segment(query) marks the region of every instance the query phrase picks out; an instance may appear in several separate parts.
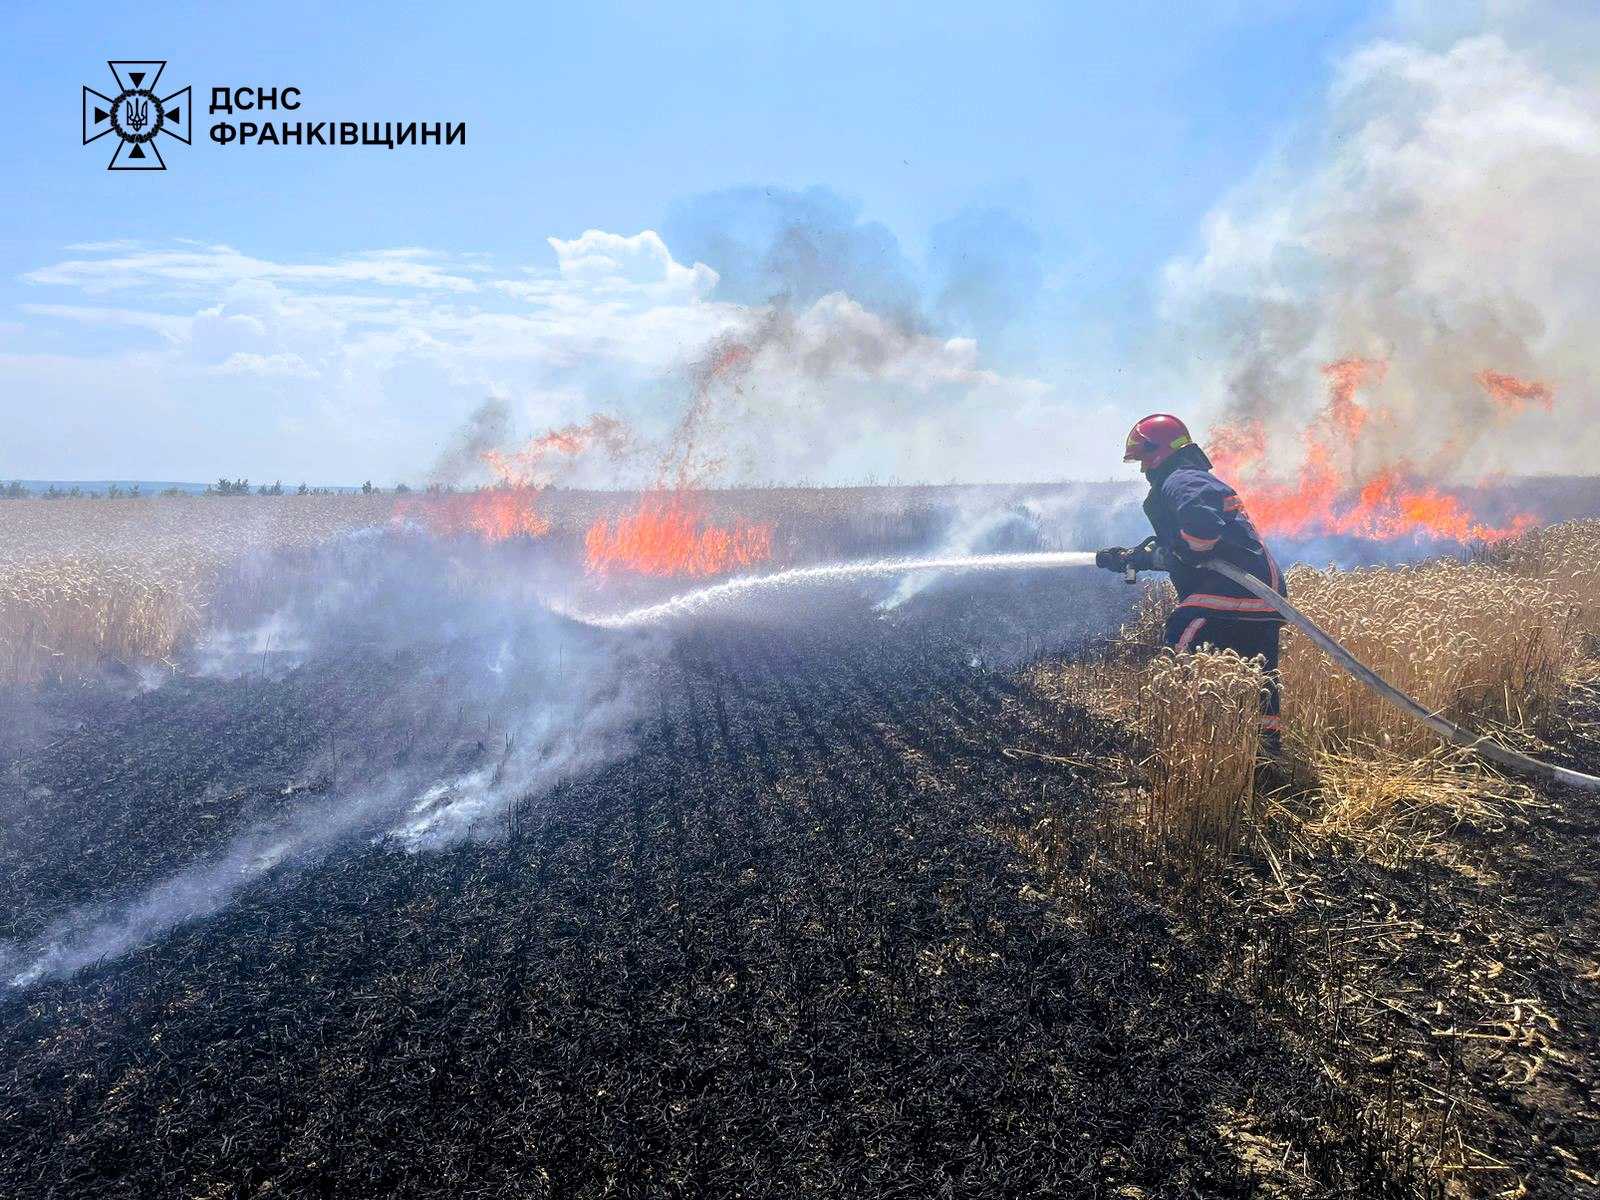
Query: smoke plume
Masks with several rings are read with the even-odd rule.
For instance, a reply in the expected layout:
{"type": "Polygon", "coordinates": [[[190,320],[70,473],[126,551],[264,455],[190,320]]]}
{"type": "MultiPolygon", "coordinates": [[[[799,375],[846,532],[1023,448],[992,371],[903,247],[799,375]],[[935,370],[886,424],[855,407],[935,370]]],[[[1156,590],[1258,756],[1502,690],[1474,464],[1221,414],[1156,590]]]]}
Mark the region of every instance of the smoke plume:
{"type": "Polygon", "coordinates": [[[1026,405],[1045,390],[1043,384],[1006,372],[1008,334],[1042,285],[1039,238],[1019,220],[997,209],[967,210],[934,228],[925,260],[918,263],[883,224],[861,220],[858,206],[819,186],[802,191],[751,187],[703,195],[675,206],[664,228],[675,255],[708,265],[718,279],[711,298],[726,303],[734,320],[699,356],[687,373],[691,398],[669,439],[667,479],[697,482],[843,481],[894,477],[929,480],[982,474],[978,458],[963,463],[961,451],[994,425],[993,413],[1026,405]]]}
{"type": "Polygon", "coordinates": [[[511,419],[510,406],[503,397],[491,396],[476,408],[439,457],[429,473],[429,483],[454,486],[465,482],[481,469],[484,454],[504,447],[509,442],[511,419]]]}
{"type": "Polygon", "coordinates": [[[802,310],[828,294],[841,292],[906,328],[924,326],[922,289],[917,270],[887,226],[860,220],[859,207],[824,187],[796,190],[752,185],[699,196],[674,204],[664,225],[667,242],[682,260],[707,263],[719,275],[713,297],[751,308],[775,304],[802,310]]]}
{"type": "Polygon", "coordinates": [[[1370,471],[1402,464],[1444,481],[1500,472],[1590,469],[1600,436],[1588,415],[1600,354],[1588,283],[1600,266],[1600,94],[1593,71],[1564,70],[1536,43],[1518,46],[1491,32],[1435,48],[1386,40],[1357,51],[1339,66],[1322,120],[1305,144],[1283,155],[1209,216],[1200,253],[1170,266],[1165,276],[1165,307],[1185,346],[1200,348],[1188,367],[1214,410],[1230,425],[1262,424],[1277,461],[1294,461],[1299,433],[1325,401],[1321,366],[1350,358],[1388,363],[1382,378],[1368,381],[1372,407],[1388,415],[1360,430],[1360,450],[1370,471]],[[1497,375],[1524,389],[1522,403],[1494,384],[1497,375]]]}
{"type": "Polygon", "coordinates": [[[913,479],[945,477],[969,428],[992,422],[992,413],[1038,395],[1044,386],[1031,380],[1007,376],[983,363],[977,342],[969,338],[941,338],[909,329],[842,292],[833,292],[800,310],[779,303],[751,312],[746,320],[710,345],[689,372],[692,396],[669,440],[667,476],[700,484],[861,479],[882,479],[886,469],[913,479]]]}

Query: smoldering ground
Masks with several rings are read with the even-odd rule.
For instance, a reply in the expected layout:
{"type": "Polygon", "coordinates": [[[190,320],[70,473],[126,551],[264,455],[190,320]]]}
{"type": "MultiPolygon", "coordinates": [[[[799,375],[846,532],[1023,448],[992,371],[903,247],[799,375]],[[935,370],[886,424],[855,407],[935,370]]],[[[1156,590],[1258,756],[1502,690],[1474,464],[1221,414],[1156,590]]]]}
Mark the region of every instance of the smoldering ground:
{"type": "MultiPolygon", "coordinates": [[[[555,786],[632,752],[657,707],[667,660],[683,629],[601,629],[559,614],[601,600],[552,538],[490,542],[392,525],[333,538],[312,551],[258,556],[243,562],[210,605],[215,623],[156,687],[136,678],[98,691],[63,689],[27,702],[59,712],[6,773],[3,903],[11,917],[0,939],[0,978],[15,988],[126,954],[224,909],[246,889],[269,888],[375,841],[398,853],[427,853],[466,839],[495,838],[555,786]]],[[[962,661],[1000,662],[1112,627],[1124,596],[1105,580],[1032,571],[1022,578],[915,585],[871,638],[891,643],[948,629],[950,651],[962,661]]],[[[999,522],[987,522],[977,496],[939,501],[947,543],[969,522],[993,527],[972,548],[1068,546],[1084,532],[1072,523],[1107,509],[1092,503],[1007,495],[999,522]]],[[[803,588],[708,617],[715,631],[763,625],[804,640],[824,602],[829,620],[873,623],[872,603],[893,580],[803,588]]]]}
{"type": "MultiPolygon", "coordinates": [[[[307,556],[259,561],[233,585],[272,602],[249,621],[213,631],[159,688],[121,702],[136,741],[154,760],[164,741],[190,742],[212,761],[182,778],[148,778],[133,755],[122,755],[122,773],[91,781],[93,806],[126,812],[148,802],[189,816],[195,828],[161,832],[199,851],[154,879],[114,872],[85,881],[78,863],[63,864],[73,882],[54,890],[47,862],[26,863],[28,849],[67,838],[63,823],[81,821],[74,845],[91,845],[96,824],[117,814],[67,807],[78,782],[19,761],[7,806],[11,889],[20,892],[9,939],[0,940],[0,976],[15,987],[118,955],[227,905],[237,893],[323,861],[343,847],[378,838],[400,851],[424,852],[460,839],[498,836],[511,805],[627,750],[633,721],[645,710],[662,642],[656,634],[601,632],[554,615],[546,598],[571,582],[536,542],[501,544],[438,540],[410,530],[375,530],[330,541],[307,556]],[[251,746],[271,743],[272,753],[253,756],[251,746]],[[293,735],[263,727],[280,721],[293,735]]],[[[237,596],[219,598],[219,609],[242,613],[248,606],[237,596]]],[[[119,837],[138,843],[143,835],[135,818],[119,837]]],[[[101,737],[92,727],[72,736],[101,737]]]]}

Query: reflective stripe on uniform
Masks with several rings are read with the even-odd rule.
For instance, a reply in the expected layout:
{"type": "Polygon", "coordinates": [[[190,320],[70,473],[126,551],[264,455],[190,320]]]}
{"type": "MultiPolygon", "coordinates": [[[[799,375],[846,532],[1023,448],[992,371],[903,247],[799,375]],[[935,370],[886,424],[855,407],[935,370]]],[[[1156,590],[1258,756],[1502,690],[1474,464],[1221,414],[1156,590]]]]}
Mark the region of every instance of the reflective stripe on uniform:
{"type": "Polygon", "coordinates": [[[1197,537],[1180,528],[1180,533],[1190,548],[1196,551],[1204,551],[1213,548],[1220,540],[1220,536],[1208,538],[1197,537]]]}
{"type": "Polygon", "coordinates": [[[1211,594],[1195,593],[1180,599],[1178,608],[1194,607],[1233,612],[1270,613],[1277,611],[1266,602],[1254,597],[1229,597],[1211,594]]]}
{"type": "Polygon", "coordinates": [[[1259,719],[1259,726],[1262,731],[1279,731],[1281,728],[1281,718],[1277,716],[1264,716],[1259,719]]]}

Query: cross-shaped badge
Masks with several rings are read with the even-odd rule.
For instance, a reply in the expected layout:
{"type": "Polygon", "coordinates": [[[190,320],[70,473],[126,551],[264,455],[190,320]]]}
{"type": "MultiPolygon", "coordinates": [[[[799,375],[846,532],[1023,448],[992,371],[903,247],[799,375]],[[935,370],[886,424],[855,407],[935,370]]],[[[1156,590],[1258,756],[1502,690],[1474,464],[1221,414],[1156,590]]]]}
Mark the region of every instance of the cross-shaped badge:
{"type": "Polygon", "coordinates": [[[155,140],[163,132],[190,145],[191,99],[189,86],[160,99],[156,89],[166,61],[114,60],[107,62],[119,89],[113,99],[85,85],[82,89],[83,145],[114,132],[119,141],[107,168],[111,170],[165,170],[165,164],[155,140]]]}

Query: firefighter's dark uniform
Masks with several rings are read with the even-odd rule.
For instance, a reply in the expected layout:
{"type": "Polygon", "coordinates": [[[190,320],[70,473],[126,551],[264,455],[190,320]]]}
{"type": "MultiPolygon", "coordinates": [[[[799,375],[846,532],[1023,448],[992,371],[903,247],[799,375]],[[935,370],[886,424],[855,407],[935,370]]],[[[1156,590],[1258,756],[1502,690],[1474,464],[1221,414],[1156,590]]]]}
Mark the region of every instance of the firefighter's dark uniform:
{"type": "Polygon", "coordinates": [[[1271,753],[1279,752],[1279,695],[1277,675],[1282,617],[1269,605],[1223,575],[1194,564],[1215,554],[1267,583],[1275,591],[1286,594],[1283,578],[1271,553],[1250,520],[1237,493],[1212,472],[1210,462],[1198,446],[1185,446],[1147,476],[1151,486],[1143,508],[1170,562],[1170,574],[1180,600],[1166,624],[1165,644],[1181,652],[1204,645],[1234,650],[1246,657],[1263,656],[1271,681],[1262,701],[1262,742],[1271,753]]]}

